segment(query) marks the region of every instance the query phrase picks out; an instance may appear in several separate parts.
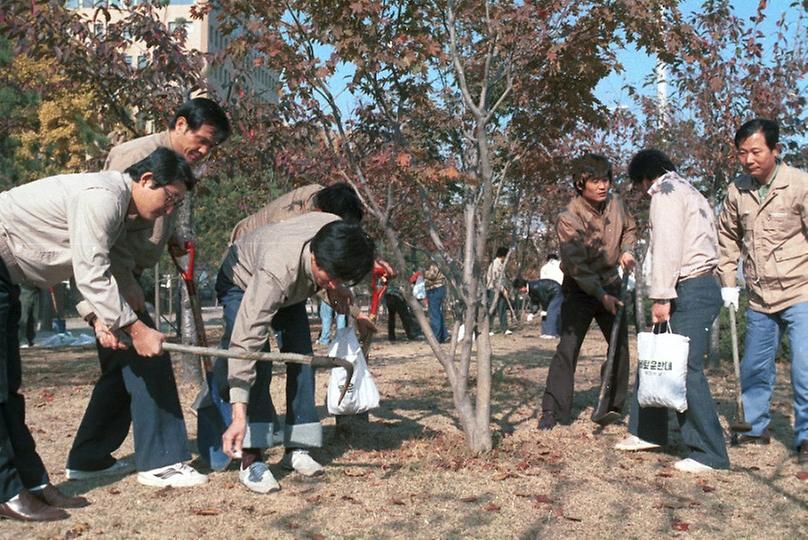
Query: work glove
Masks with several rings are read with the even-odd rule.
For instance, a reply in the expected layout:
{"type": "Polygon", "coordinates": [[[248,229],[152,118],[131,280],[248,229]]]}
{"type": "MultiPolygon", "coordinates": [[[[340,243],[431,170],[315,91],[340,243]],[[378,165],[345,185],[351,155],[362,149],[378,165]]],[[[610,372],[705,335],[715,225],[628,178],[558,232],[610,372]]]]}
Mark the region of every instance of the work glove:
{"type": "Polygon", "coordinates": [[[739,309],[739,287],[721,287],[721,294],[723,302],[724,307],[728,307],[733,306],[736,311],[739,309]]]}

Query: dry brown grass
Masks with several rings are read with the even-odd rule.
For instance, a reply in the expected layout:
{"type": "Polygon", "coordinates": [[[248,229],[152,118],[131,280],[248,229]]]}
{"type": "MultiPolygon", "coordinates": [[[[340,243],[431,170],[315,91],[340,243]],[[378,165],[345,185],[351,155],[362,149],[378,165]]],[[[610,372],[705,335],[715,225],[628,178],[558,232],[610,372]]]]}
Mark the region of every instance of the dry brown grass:
{"type": "MultiPolygon", "coordinates": [[[[663,536],[791,538],[808,537],[808,482],[797,477],[800,471],[790,445],[792,435],[789,375],[781,368],[774,407],[773,442],[769,447],[730,449],[733,471],[700,476],[676,472],[671,465],[685,453],[677,433],[664,451],[624,454],[611,449],[627,432],[623,424],[599,430],[588,420],[597,391],[595,383],[605,347],[594,330],[584,346],[577,376],[574,425],[540,433],[535,426],[535,411],[555,343],[539,341],[536,327],[528,327],[508,336],[493,337],[495,371],[492,426],[496,449],[480,457],[466,451],[442,370],[425,343],[376,343],[370,364],[384,400],[367,425],[355,424],[351,436],[337,435],[333,421],[321,406],[326,445],[314,454],[327,468],[324,478],[308,480],[271,465],[283,488],[274,495],[254,495],[240,486],[235,470],[211,475],[207,486],[183,490],[158,490],[139,485],[134,476],[101,482],[65,482],[63,471],[65,458],[98,372],[94,352],[26,350],[23,357],[29,423],[54,482],[71,494],[83,493],[94,503],[88,508],[72,511],[70,520],[47,525],[0,521],[0,537],[7,538],[322,538],[655,538],[663,536]]],[[[732,410],[732,381],[729,370],[709,377],[724,425],[732,410]]],[[[318,403],[324,403],[327,375],[318,375],[318,403]]],[[[184,385],[180,390],[184,404],[191,403],[195,388],[184,385]]],[[[190,438],[195,436],[194,417],[185,412],[190,438]]],[[[280,461],[281,448],[269,452],[270,464],[280,461]]],[[[118,457],[132,453],[129,439],[118,457]]],[[[278,397],[283,385],[274,383],[272,393],[278,397]]]]}

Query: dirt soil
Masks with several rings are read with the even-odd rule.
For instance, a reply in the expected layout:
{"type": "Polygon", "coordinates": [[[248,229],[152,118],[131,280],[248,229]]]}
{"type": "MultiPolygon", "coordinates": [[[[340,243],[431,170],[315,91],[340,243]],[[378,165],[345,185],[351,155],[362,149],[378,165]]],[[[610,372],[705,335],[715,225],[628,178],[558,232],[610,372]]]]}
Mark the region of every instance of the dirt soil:
{"type": "MultiPolygon", "coordinates": [[[[100,481],[68,482],[63,475],[65,459],[98,372],[94,350],[23,350],[24,380],[29,425],[54,483],[68,493],[86,495],[93,505],[73,511],[69,520],[44,525],[0,521],[1,538],[271,538],[656,538],[665,536],[808,538],[808,474],[799,468],[792,448],[792,405],[789,373],[779,365],[777,392],[773,403],[772,442],[769,446],[729,448],[732,471],[700,475],[677,472],[671,465],[686,454],[671,416],[671,445],[659,451],[621,454],[611,447],[626,435],[625,423],[598,429],[589,419],[597,393],[596,383],[606,347],[594,328],[583,347],[578,367],[574,423],[548,432],[536,430],[536,408],[556,342],[540,340],[538,326],[527,326],[509,336],[492,336],[495,370],[492,412],[495,450],[477,457],[467,452],[443,371],[425,342],[387,342],[377,337],[370,364],[382,396],[381,407],[371,413],[369,425],[353,422],[351,434],[336,433],[334,420],[321,405],[325,447],[312,453],[326,468],[325,476],[312,480],[285,471],[278,465],[283,449],[271,449],[267,459],[283,490],[269,495],[252,494],[238,483],[236,469],[212,474],[206,486],[187,489],[157,489],[139,485],[135,475],[100,481]]],[[[731,359],[726,358],[724,370],[709,377],[725,430],[733,409],[731,359]]],[[[196,390],[192,385],[180,385],[191,447],[195,453],[195,420],[189,407],[196,390]]],[[[324,404],[328,377],[320,372],[317,381],[317,403],[324,404]]],[[[282,404],[282,375],[273,381],[272,395],[282,404]]],[[[117,456],[132,456],[131,436],[117,456]]]]}

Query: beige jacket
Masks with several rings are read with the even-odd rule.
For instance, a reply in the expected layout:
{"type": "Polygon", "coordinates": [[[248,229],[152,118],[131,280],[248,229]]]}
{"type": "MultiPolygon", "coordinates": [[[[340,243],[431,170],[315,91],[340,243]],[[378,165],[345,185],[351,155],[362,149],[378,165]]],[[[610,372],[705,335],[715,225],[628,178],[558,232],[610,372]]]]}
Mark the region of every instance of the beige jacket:
{"type": "Polygon", "coordinates": [[[767,197],[761,202],[757,192],[759,185],[752,177],[744,175],[730,185],[719,219],[719,276],[723,286],[735,286],[739,258],[743,257],[743,271],[749,294],[750,306],[759,312],[774,313],[801,302],[808,302],[808,189],[808,173],[779,163],[767,197]]]}
{"type": "Polygon", "coordinates": [[[231,244],[241,237],[265,225],[282,221],[314,210],[313,200],[315,195],[324,188],[317,184],[309,184],[296,189],[275,199],[253,214],[239,221],[231,232],[230,240],[231,244]]]}
{"type": "Polygon", "coordinates": [[[561,268],[565,276],[573,278],[580,288],[589,295],[600,300],[605,292],[604,287],[613,283],[619,279],[617,267],[622,253],[628,252],[633,254],[636,241],[636,228],[635,221],[618,197],[609,194],[602,212],[593,207],[581,196],[576,196],[558,217],[557,230],[561,268]]]}
{"type": "MultiPolygon", "coordinates": [[[[340,219],[335,215],[319,212],[312,212],[275,224],[266,225],[239,239],[230,247],[221,268],[223,275],[245,292],[234,326],[231,337],[230,348],[238,351],[261,351],[268,339],[272,319],[279,309],[302,302],[318,291],[311,270],[310,241],[324,225],[340,219]]],[[[230,360],[228,374],[231,402],[248,403],[250,389],[255,380],[255,361],[230,360]]]]}
{"type": "Polygon", "coordinates": [[[651,196],[650,218],[651,232],[650,254],[652,267],[648,297],[652,299],[672,299],[678,297],[675,287],[679,281],[714,271],[718,262],[716,225],[713,212],[707,200],[688,182],[673,171],[658,178],[652,185],[648,192],[651,196]]]}
{"type": "MultiPolygon", "coordinates": [[[[153,221],[138,218],[127,223],[125,236],[114,247],[111,254],[113,262],[112,272],[122,285],[132,285],[134,281],[134,274],[151,267],[158,262],[168,241],[174,232],[178,213],[176,209],[171,214],[159,217],[153,221]]],[[[159,147],[171,148],[169,132],[165,131],[138,138],[112,148],[105,163],[105,170],[123,171],[146,157],[159,147]]]]}
{"type": "Polygon", "coordinates": [[[138,318],[119,293],[118,285],[110,270],[110,251],[114,243],[122,236],[131,198],[131,179],[126,175],[111,171],[100,173],[71,174],[50,177],[20,186],[0,194],[0,255],[8,268],[12,279],[16,283],[46,288],[74,276],[78,290],[102,322],[113,330],[132,323],[138,318]]]}

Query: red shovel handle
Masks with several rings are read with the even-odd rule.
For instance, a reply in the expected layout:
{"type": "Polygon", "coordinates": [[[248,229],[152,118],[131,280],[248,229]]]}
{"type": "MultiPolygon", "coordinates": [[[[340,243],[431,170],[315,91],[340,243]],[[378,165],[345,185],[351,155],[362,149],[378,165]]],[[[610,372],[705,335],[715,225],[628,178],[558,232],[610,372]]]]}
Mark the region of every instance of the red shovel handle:
{"type": "Polygon", "coordinates": [[[193,282],[195,263],[195,259],[196,249],[195,244],[192,240],[185,241],[185,248],[188,254],[188,260],[187,269],[181,272],[182,277],[184,281],[189,282],[193,282]]]}

